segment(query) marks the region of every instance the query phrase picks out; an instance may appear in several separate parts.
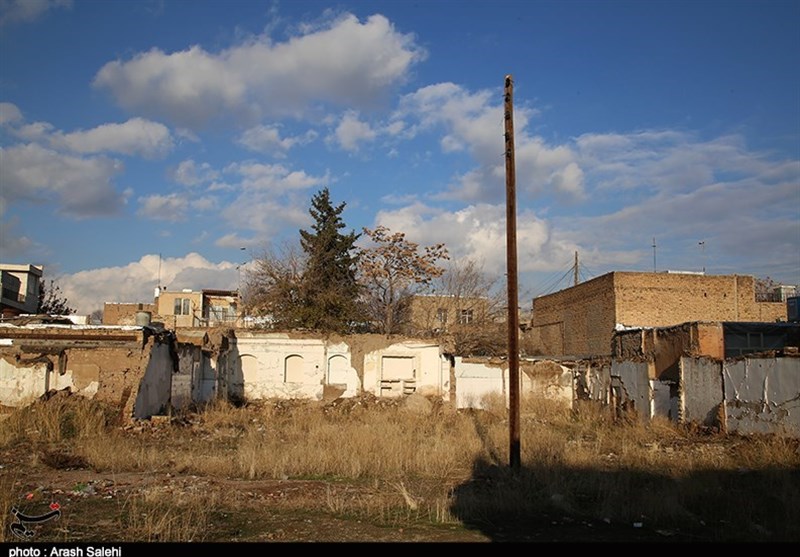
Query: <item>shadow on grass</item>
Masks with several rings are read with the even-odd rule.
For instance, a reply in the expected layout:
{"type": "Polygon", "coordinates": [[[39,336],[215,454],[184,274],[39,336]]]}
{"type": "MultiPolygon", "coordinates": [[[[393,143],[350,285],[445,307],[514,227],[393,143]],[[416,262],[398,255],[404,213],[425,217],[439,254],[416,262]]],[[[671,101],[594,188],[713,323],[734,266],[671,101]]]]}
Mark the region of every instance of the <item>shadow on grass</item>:
{"type": "Polygon", "coordinates": [[[493,541],[568,542],[800,542],[800,470],[770,470],[754,472],[705,471],[677,480],[661,474],[630,471],[605,471],[559,467],[524,467],[515,471],[505,465],[479,460],[474,463],[471,478],[455,488],[452,494],[450,512],[469,528],[479,530],[493,541]]]}

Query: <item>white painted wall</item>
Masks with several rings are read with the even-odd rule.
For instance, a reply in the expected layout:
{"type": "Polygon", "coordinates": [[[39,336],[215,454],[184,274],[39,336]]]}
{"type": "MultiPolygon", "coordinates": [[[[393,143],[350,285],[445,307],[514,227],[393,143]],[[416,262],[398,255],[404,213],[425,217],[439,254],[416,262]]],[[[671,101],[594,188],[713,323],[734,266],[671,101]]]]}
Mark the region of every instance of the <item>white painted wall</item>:
{"type": "Polygon", "coordinates": [[[241,370],[244,397],[248,400],[279,398],[322,399],[327,365],[325,343],[323,339],[291,338],[287,335],[278,333],[257,334],[242,332],[232,342],[232,348],[237,354],[237,362],[233,363],[235,376],[237,367],[241,370]]]}
{"type": "Polygon", "coordinates": [[[326,354],[325,383],[331,385],[345,385],[345,391],[341,396],[347,398],[357,396],[361,391],[361,383],[356,370],[352,365],[352,356],[350,351],[350,347],[345,342],[326,345],[326,354]]]}
{"type": "MultiPolygon", "coordinates": [[[[500,366],[479,361],[464,362],[462,358],[455,357],[456,392],[456,408],[484,408],[486,396],[503,396],[507,408],[510,403],[509,380],[509,368],[507,364],[500,366]]],[[[539,369],[529,373],[525,370],[532,364],[522,361],[520,365],[520,381],[519,386],[521,395],[532,394],[554,400],[560,400],[571,407],[574,397],[574,382],[572,370],[559,365],[553,373],[546,373],[539,369]]]]}
{"type": "Polygon", "coordinates": [[[163,412],[167,409],[171,396],[171,382],[173,371],[172,357],[170,347],[166,344],[155,344],[151,349],[147,367],[140,383],[134,407],[134,418],[145,419],[163,412]]]}
{"type": "Polygon", "coordinates": [[[749,358],[738,361],[726,361],[723,365],[725,404],[728,431],[746,434],[757,433],[768,433],[800,437],[800,358],[749,358]]]}
{"type": "Polygon", "coordinates": [[[365,354],[363,372],[363,389],[377,396],[399,396],[413,392],[429,396],[449,396],[448,389],[444,388],[446,382],[449,382],[449,361],[441,355],[439,345],[426,343],[406,341],[394,344],[365,354]]]}
{"type": "Polygon", "coordinates": [[[73,374],[68,365],[64,374],[59,374],[57,370],[48,371],[45,363],[16,366],[0,358],[0,404],[12,407],[21,407],[31,403],[49,390],[62,390],[68,388],[73,392],[91,398],[96,394],[99,386],[99,381],[92,381],[82,389],[77,388],[73,380],[73,374]]]}
{"type": "Polygon", "coordinates": [[[456,394],[456,408],[469,408],[484,409],[485,397],[489,395],[503,395],[508,404],[507,381],[508,376],[507,368],[488,365],[482,362],[464,362],[462,357],[455,357],[456,394]]]}
{"type": "Polygon", "coordinates": [[[48,378],[48,372],[44,363],[18,367],[0,358],[0,404],[12,407],[21,407],[31,403],[45,392],[48,378]]]}

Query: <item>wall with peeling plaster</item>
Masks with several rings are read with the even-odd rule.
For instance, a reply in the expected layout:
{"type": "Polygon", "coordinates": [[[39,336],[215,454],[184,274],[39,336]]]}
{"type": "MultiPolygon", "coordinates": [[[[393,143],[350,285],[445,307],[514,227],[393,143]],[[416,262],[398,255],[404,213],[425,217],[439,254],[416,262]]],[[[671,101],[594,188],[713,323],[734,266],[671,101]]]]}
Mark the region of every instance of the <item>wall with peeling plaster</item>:
{"type": "Polygon", "coordinates": [[[651,386],[647,362],[623,361],[613,360],[611,367],[611,385],[613,404],[620,409],[644,422],[649,421],[651,417],[651,386]]]}
{"type": "Polygon", "coordinates": [[[679,421],[683,423],[696,423],[704,426],[724,429],[723,408],[723,376],[721,371],[722,365],[720,361],[702,357],[698,358],[682,357],[680,361],[681,374],[680,385],[679,421]]]}
{"type": "Polygon", "coordinates": [[[133,417],[137,419],[148,418],[154,415],[165,414],[169,407],[171,394],[171,381],[175,362],[171,351],[172,347],[166,344],[158,343],[151,343],[148,359],[144,374],[139,384],[133,410],[133,417]]]}
{"type": "Polygon", "coordinates": [[[245,400],[254,400],[274,398],[322,399],[325,375],[325,343],[322,339],[308,338],[291,338],[289,334],[277,333],[253,333],[239,332],[231,344],[236,353],[234,391],[238,391],[241,380],[241,391],[245,400]]]}
{"type": "Polygon", "coordinates": [[[0,405],[19,406],[28,404],[49,391],[68,389],[74,393],[118,406],[124,419],[160,411],[170,401],[170,378],[173,369],[172,340],[168,333],[157,333],[138,327],[79,326],[46,324],[31,324],[19,326],[4,323],[0,331],[0,405]],[[142,386],[147,392],[140,393],[142,386]]]}
{"type": "MultiPolygon", "coordinates": [[[[503,396],[507,407],[511,398],[508,386],[509,370],[507,360],[455,357],[456,395],[456,408],[484,409],[492,396],[503,396]]],[[[573,372],[569,367],[550,360],[522,360],[520,364],[520,395],[533,394],[562,402],[570,407],[575,397],[574,389],[573,372]]]]}
{"type": "Polygon", "coordinates": [[[727,431],[746,434],[757,433],[777,433],[794,437],[800,437],[800,357],[787,357],[783,358],[747,358],[742,360],[726,361],[721,368],[724,381],[724,396],[727,431]]]}
{"type": "Polygon", "coordinates": [[[441,354],[439,344],[411,341],[402,341],[374,349],[364,354],[363,367],[363,390],[378,396],[401,396],[405,394],[417,393],[428,396],[439,396],[445,399],[449,398],[449,384],[450,366],[449,359],[441,354]]]}

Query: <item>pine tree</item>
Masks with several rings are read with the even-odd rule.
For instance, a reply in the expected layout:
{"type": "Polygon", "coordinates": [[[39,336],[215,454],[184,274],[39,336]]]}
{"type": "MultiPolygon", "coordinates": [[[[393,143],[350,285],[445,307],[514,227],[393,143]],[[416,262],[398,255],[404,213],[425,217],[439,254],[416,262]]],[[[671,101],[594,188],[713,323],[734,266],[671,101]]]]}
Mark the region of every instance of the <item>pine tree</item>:
{"type": "Polygon", "coordinates": [[[354,245],[359,236],[353,231],[347,234],[340,232],[345,226],[341,216],[346,204],[332,205],[328,188],[324,188],[313,197],[309,211],[314,220],[311,230],[300,230],[300,244],[308,260],[303,274],[298,321],[307,328],[324,331],[339,332],[348,332],[361,320],[358,302],[359,288],[356,278],[356,272],[358,256],[354,245]]]}

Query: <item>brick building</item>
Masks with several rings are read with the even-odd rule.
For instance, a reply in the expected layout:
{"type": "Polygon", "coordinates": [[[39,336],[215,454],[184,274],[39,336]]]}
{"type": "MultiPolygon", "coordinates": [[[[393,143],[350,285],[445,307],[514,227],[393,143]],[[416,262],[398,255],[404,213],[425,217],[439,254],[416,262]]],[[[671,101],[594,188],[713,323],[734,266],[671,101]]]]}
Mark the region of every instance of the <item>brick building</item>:
{"type": "Polygon", "coordinates": [[[561,291],[534,299],[528,343],[535,347],[538,353],[553,356],[610,355],[612,351],[612,338],[615,330],[624,327],[641,328],[664,327],[697,321],[722,322],[774,322],[787,320],[787,307],[785,302],[756,302],[755,277],[738,275],[712,275],[685,273],[612,272],[561,291]]]}

